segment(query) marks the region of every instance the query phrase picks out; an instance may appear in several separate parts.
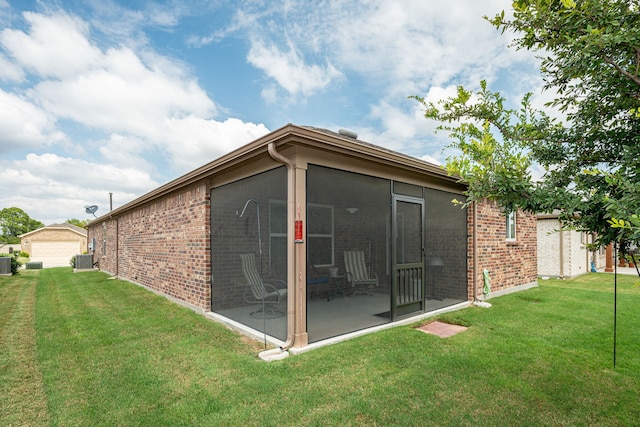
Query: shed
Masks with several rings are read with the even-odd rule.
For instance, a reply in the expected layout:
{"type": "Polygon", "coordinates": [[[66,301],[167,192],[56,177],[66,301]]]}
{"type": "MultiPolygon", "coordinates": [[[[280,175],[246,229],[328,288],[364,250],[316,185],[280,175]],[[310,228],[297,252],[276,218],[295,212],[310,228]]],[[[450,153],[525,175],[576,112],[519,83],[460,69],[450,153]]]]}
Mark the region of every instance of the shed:
{"type": "Polygon", "coordinates": [[[75,255],[83,253],[87,250],[87,231],[83,228],[67,223],[49,225],[21,235],[21,250],[30,254],[30,262],[42,262],[44,268],[53,267],[69,266],[70,259],[75,255]]]}
{"type": "Polygon", "coordinates": [[[436,312],[466,306],[475,299],[483,299],[483,268],[492,273],[492,295],[536,285],[536,218],[519,212],[514,234],[507,240],[505,219],[499,207],[487,202],[465,210],[451,201],[462,198],[465,185],[438,166],[359,140],[353,132],[339,132],[289,124],[103,215],[89,224],[89,240],[97,242],[92,255],[104,271],[138,284],[201,311],[229,325],[284,348],[299,347],[436,312]]]}
{"type": "Polygon", "coordinates": [[[600,271],[605,270],[607,263],[607,253],[604,247],[593,250],[588,246],[595,241],[596,236],[591,233],[565,228],[560,219],[560,212],[554,212],[550,214],[540,214],[536,215],[538,232],[537,242],[538,246],[538,276],[569,278],[590,272],[593,266],[600,271]]]}

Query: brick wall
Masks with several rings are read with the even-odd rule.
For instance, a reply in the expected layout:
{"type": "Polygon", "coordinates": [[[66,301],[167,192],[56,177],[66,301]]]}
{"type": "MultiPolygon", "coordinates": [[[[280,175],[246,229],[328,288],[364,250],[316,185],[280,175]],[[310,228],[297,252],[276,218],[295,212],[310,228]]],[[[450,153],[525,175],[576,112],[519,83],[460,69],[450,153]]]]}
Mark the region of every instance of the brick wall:
{"type": "Polygon", "coordinates": [[[211,279],[209,193],[206,185],[202,184],[155,201],[143,207],[126,213],[116,219],[93,225],[89,231],[89,239],[96,238],[94,261],[99,261],[101,269],[127,280],[137,283],[205,310],[210,310],[210,287],[211,279]],[[106,253],[103,254],[103,239],[106,240],[106,253]],[[119,239],[116,243],[116,232],[119,239]]]}
{"type": "MultiPolygon", "coordinates": [[[[475,282],[477,296],[482,297],[483,284],[482,273],[485,268],[490,272],[491,293],[521,285],[537,282],[537,228],[535,216],[518,211],[516,215],[516,241],[506,241],[506,220],[501,208],[495,203],[486,201],[477,204],[477,257],[478,267],[475,282]]],[[[470,208],[468,225],[469,247],[469,282],[474,284],[473,271],[473,208],[470,208]]],[[[472,299],[472,293],[468,296],[472,299]]]]}

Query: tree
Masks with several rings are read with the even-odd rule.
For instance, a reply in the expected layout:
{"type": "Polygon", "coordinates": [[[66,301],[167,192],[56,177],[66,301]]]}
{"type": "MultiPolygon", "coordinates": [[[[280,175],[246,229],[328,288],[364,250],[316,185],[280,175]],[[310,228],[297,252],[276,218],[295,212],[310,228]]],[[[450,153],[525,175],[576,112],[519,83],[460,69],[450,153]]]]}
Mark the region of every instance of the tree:
{"type": "Polygon", "coordinates": [[[18,243],[19,239],[18,236],[45,226],[41,222],[31,218],[22,209],[15,207],[0,209],[0,228],[2,231],[2,236],[5,241],[9,243],[18,243]]]}
{"type": "Polygon", "coordinates": [[[548,212],[560,208],[564,222],[580,230],[598,233],[600,244],[640,237],[640,229],[634,228],[633,215],[640,212],[640,14],[637,0],[604,0],[575,2],[571,0],[518,0],[513,3],[513,18],[508,19],[503,12],[488,21],[501,31],[510,30],[517,34],[514,45],[518,49],[536,50],[542,57],[541,68],[546,90],[556,90],[557,96],[549,105],[566,114],[564,123],[550,118],[530,105],[530,95],[526,96],[519,110],[507,109],[502,95],[488,90],[484,81],[476,94],[459,87],[456,96],[434,104],[415,96],[426,107],[425,117],[442,122],[440,129],[448,131],[454,140],[450,145],[461,153],[447,159],[447,169],[469,183],[466,203],[486,197],[498,201],[507,209],[520,208],[532,212],[548,212]],[[533,182],[530,171],[535,163],[545,170],[542,181],[533,182]]]}
{"type": "Polygon", "coordinates": [[[82,228],[86,228],[88,223],[91,221],[89,220],[81,220],[73,218],[74,219],[68,219],[65,221],[69,224],[71,224],[82,228]]]}

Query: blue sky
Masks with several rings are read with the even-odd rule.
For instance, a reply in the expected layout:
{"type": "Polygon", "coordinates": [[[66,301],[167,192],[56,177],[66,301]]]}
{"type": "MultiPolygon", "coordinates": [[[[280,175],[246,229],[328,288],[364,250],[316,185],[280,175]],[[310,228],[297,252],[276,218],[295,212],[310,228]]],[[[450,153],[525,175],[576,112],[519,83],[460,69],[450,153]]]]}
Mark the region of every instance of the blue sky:
{"type": "Polygon", "coordinates": [[[509,48],[510,35],[497,31],[481,17],[509,10],[510,0],[325,0],[169,1],[89,0],[0,0],[0,169],[6,185],[0,186],[0,208],[15,206],[48,225],[71,218],[87,219],[83,205],[98,204],[98,215],[108,212],[110,191],[115,208],[187,172],[288,123],[356,131],[362,140],[430,161],[444,162],[447,136],[433,133],[437,124],[424,119],[417,103],[406,98],[416,94],[435,100],[453,93],[457,84],[476,89],[483,78],[515,102],[530,90],[539,106],[546,100],[533,54],[509,48]]]}

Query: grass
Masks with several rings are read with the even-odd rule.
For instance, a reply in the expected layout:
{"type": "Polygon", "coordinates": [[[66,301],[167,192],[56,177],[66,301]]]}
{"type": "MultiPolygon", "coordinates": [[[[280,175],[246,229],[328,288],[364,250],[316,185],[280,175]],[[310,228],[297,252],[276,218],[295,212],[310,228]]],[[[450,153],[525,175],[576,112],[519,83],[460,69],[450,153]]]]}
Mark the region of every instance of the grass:
{"type": "Polygon", "coordinates": [[[634,425],[640,417],[637,401],[640,390],[640,291],[633,276],[619,277],[617,367],[613,370],[613,275],[591,274],[574,279],[541,281],[541,287],[491,300],[492,309],[472,308],[446,314],[438,319],[469,326],[469,330],[445,340],[407,327],[395,328],[267,364],[256,357],[261,346],[191,311],[136,286],[96,272],[73,274],[70,268],[28,270],[10,278],[0,278],[0,425],[107,426],[186,425],[258,426],[269,425],[634,425]]]}

